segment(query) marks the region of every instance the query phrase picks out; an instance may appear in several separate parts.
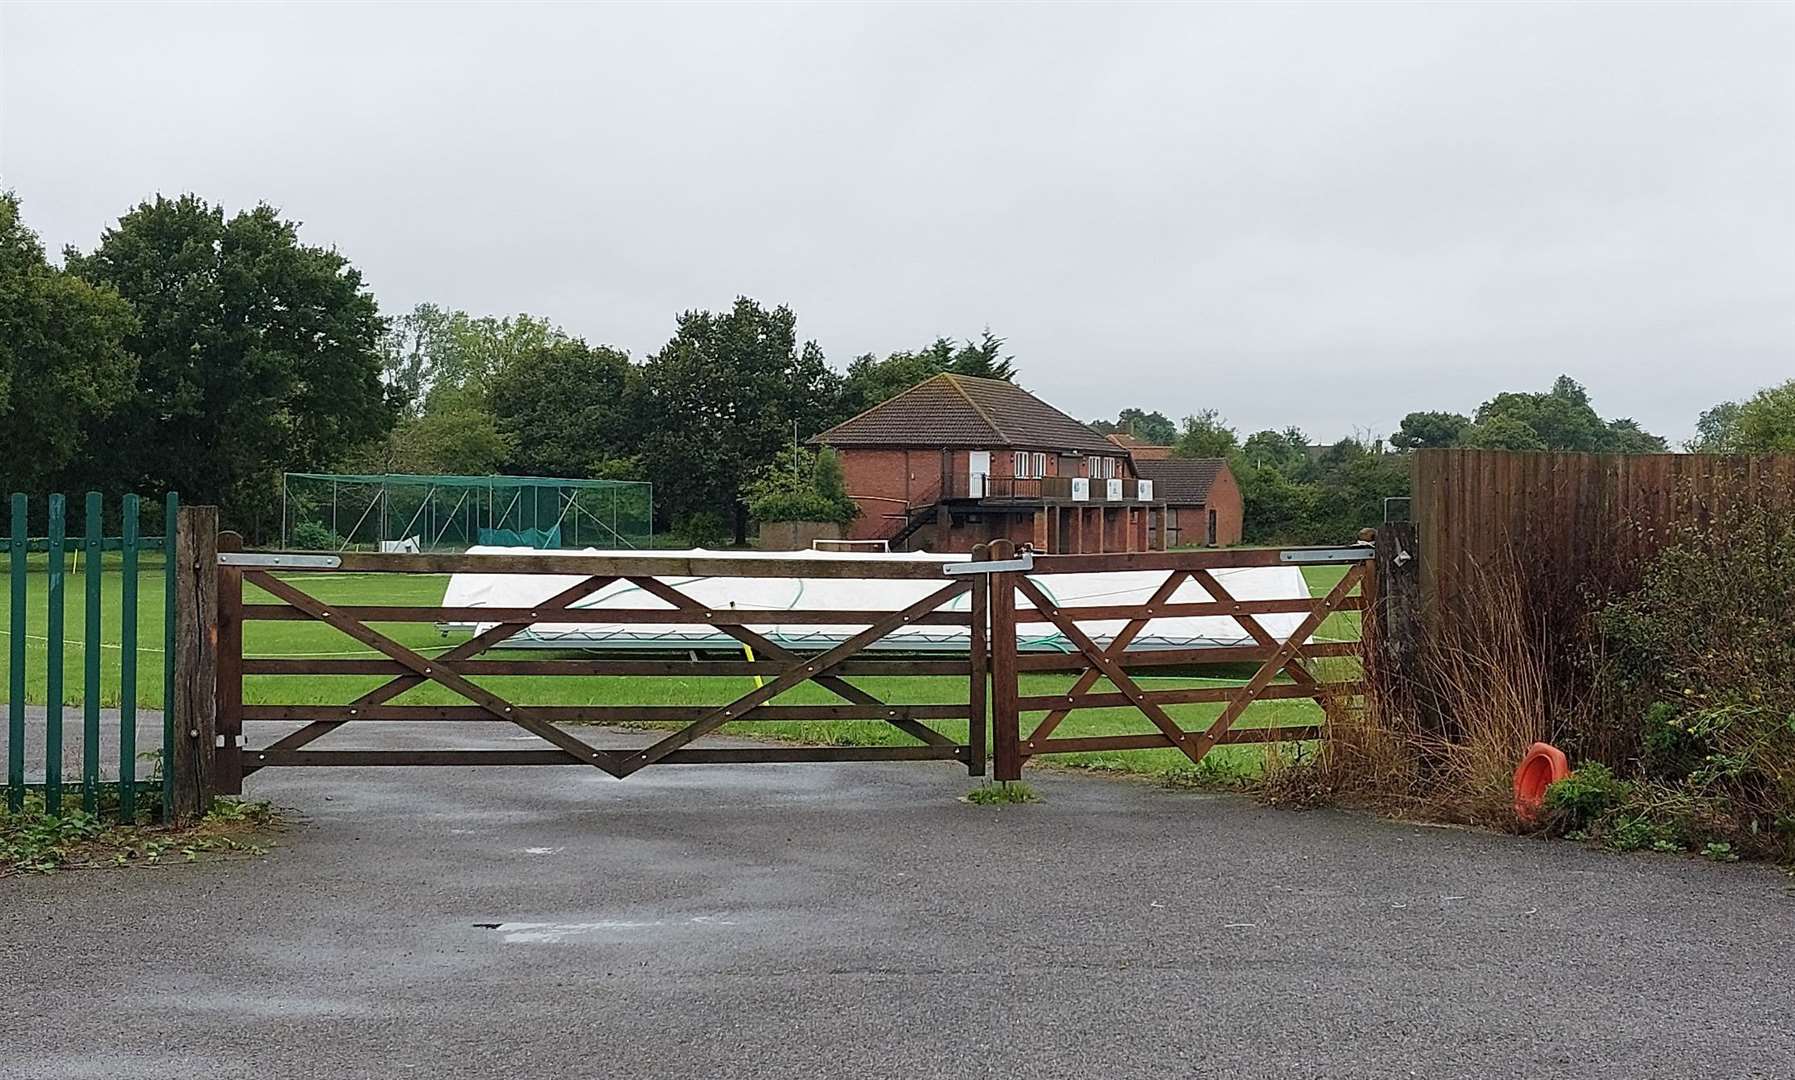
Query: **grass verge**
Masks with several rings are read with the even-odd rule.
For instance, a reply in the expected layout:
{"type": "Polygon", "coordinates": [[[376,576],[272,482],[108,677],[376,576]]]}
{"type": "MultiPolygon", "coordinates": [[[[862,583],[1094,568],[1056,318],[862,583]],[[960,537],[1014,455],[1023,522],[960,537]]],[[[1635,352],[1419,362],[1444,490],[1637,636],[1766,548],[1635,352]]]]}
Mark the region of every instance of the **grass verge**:
{"type": "Polygon", "coordinates": [[[195,862],[206,856],[236,855],[259,856],[272,844],[271,835],[280,825],[279,816],[268,803],[219,798],[201,822],[182,828],[118,823],[101,815],[72,810],[55,817],[45,813],[40,797],[33,795],[18,813],[0,811],[0,877],[23,874],[46,874],[68,869],[157,865],[169,861],[195,862]]]}

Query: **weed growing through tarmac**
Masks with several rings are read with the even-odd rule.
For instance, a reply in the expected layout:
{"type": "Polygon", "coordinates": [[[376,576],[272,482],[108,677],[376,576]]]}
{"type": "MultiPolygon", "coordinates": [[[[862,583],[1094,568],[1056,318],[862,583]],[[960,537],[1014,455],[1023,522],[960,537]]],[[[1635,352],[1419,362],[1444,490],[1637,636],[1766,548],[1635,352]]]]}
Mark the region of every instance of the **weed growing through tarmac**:
{"type": "Polygon", "coordinates": [[[972,790],[966,797],[967,801],[977,805],[998,805],[1031,803],[1040,801],[1039,796],[1027,783],[1019,781],[1008,782],[988,783],[972,790]]]}
{"type": "Polygon", "coordinates": [[[0,877],[27,873],[48,874],[58,870],[112,866],[153,866],[172,860],[195,862],[203,855],[241,854],[255,857],[265,853],[269,845],[267,835],[281,823],[270,804],[219,797],[201,822],[184,828],[129,825],[74,809],[55,817],[46,813],[40,796],[33,794],[18,813],[0,811],[0,877]]]}

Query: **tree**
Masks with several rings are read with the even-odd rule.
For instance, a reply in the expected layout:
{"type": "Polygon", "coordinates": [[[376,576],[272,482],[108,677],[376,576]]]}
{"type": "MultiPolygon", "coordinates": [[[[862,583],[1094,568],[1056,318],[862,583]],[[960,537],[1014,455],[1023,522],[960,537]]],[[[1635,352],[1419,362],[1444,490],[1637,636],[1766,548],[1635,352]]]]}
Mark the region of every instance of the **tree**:
{"type": "Polygon", "coordinates": [[[1564,447],[1550,447],[1532,426],[1516,415],[1494,414],[1467,428],[1463,438],[1463,445],[1475,448],[1517,451],[1540,451],[1548,449],[1568,449],[1564,447]]]}
{"type": "Polygon", "coordinates": [[[189,195],[146,201],[122,217],[91,254],[65,253],[69,270],[92,284],[117,290],[136,310],[141,324],[125,341],[139,363],[134,393],[108,420],[86,425],[89,460],[110,470],[104,478],[116,489],[177,490],[194,502],[217,502],[230,523],[256,537],[271,530],[280,471],[321,471],[392,427],[397,410],[383,386],[379,344],[384,325],[358,271],[336,250],[301,245],[297,226],[265,203],[226,219],[222,208],[189,195]]]}
{"type": "Polygon", "coordinates": [[[839,392],[839,378],[828,368],[815,342],[797,345],[795,313],[783,305],[770,311],[748,297],[740,297],[728,312],[689,311],[679,316],[676,335],[647,361],[641,370],[643,438],[640,449],[661,503],[675,520],[704,512],[732,517],[736,542],[746,542],[747,514],[741,491],[752,469],[793,441],[815,433],[824,426],[839,392]]]}
{"type": "Polygon", "coordinates": [[[1471,423],[1470,419],[1460,414],[1441,411],[1416,411],[1404,417],[1397,432],[1388,439],[1393,448],[1404,451],[1428,448],[1447,448],[1460,445],[1467,429],[1471,423]]]}
{"type": "Polygon", "coordinates": [[[1661,437],[1649,434],[1630,419],[1604,421],[1591,405],[1586,389],[1568,376],[1560,375],[1547,393],[1502,393],[1479,407],[1474,424],[1460,435],[1460,444],[1481,448],[1599,452],[1661,452],[1668,446],[1661,437]]]}
{"type": "Polygon", "coordinates": [[[390,319],[380,344],[384,377],[394,396],[407,416],[415,416],[422,412],[429,392],[436,381],[442,357],[449,349],[449,330],[452,319],[461,313],[449,311],[428,303],[420,303],[411,311],[390,319]]]}
{"type": "Polygon", "coordinates": [[[17,196],[0,192],[0,443],[6,449],[3,473],[8,490],[39,492],[65,483],[65,475],[83,448],[82,430],[111,418],[130,396],[137,363],[123,343],[138,327],[130,305],[111,288],[93,285],[50,265],[37,235],[22,222],[17,196]]]}
{"type": "Polygon", "coordinates": [[[363,473],[483,475],[499,472],[513,456],[514,440],[499,428],[497,421],[474,391],[445,387],[431,393],[428,407],[413,415],[405,415],[386,436],[361,446],[343,462],[348,471],[363,473]]]}
{"type": "Polygon", "coordinates": [[[940,337],[920,350],[893,352],[882,360],[869,353],[858,357],[850,363],[841,386],[834,419],[844,419],[862,412],[935,375],[947,372],[969,376],[1013,381],[1015,374],[1014,357],[1002,353],[1005,341],[986,328],[977,344],[969,340],[959,345],[946,336],[940,337]]]}
{"type": "Polygon", "coordinates": [[[1628,418],[1618,418],[1608,422],[1604,449],[1609,452],[1622,453],[1662,453],[1668,451],[1668,443],[1664,438],[1643,431],[1635,420],[1628,418]]]}
{"type": "Polygon", "coordinates": [[[637,394],[636,373],[626,353],[606,346],[590,347],[582,340],[568,339],[541,346],[505,361],[490,377],[488,400],[499,430],[505,434],[513,447],[507,463],[517,472],[546,476],[587,477],[612,469],[609,463],[632,456],[639,434],[634,412],[637,394]]]}
{"type": "Polygon", "coordinates": [[[1695,437],[1684,445],[1689,452],[1725,453],[1727,446],[1734,440],[1737,422],[1742,406],[1737,402],[1723,402],[1701,413],[1697,421],[1695,437]]]}
{"type": "Polygon", "coordinates": [[[982,332],[980,339],[976,344],[969,340],[954,356],[949,368],[955,373],[968,376],[1009,381],[1013,381],[1015,373],[1014,357],[1002,353],[1006,341],[986,327],[982,332]]]}
{"type": "Polygon", "coordinates": [[[1095,420],[1088,425],[1101,434],[1126,434],[1147,445],[1168,446],[1176,441],[1178,434],[1177,425],[1163,413],[1132,408],[1125,408],[1120,411],[1115,421],[1095,420]]]}
{"type": "Polygon", "coordinates": [[[1275,467],[1242,462],[1235,470],[1236,481],[1241,490],[1243,502],[1243,540],[1262,543],[1280,541],[1303,542],[1310,534],[1307,524],[1319,493],[1315,485],[1298,482],[1275,467]]]}
{"type": "Polygon", "coordinates": [[[1402,456],[1384,452],[1378,440],[1370,438],[1346,438],[1332,445],[1317,461],[1314,482],[1315,497],[1298,540],[1309,543],[1350,543],[1361,529],[1375,526],[1383,521],[1385,499],[1410,495],[1409,461],[1402,456]]]}
{"type": "Polygon", "coordinates": [[[1240,456],[1248,465],[1270,467],[1291,478],[1297,478],[1304,472],[1309,460],[1307,436],[1297,427],[1292,426],[1282,431],[1262,430],[1251,435],[1242,446],[1240,456]]]}
{"type": "Polygon", "coordinates": [[[1763,389],[1739,406],[1737,414],[1729,429],[1726,446],[1729,451],[1749,453],[1784,451],[1795,451],[1795,378],[1780,385],[1763,389]]]}
{"type": "Polygon", "coordinates": [[[788,446],[779,451],[772,461],[761,467],[745,485],[744,494],[751,516],[759,522],[814,521],[845,523],[860,515],[859,507],[846,493],[840,463],[834,451],[826,447],[815,453],[801,446],[788,446]]]}
{"type": "Polygon", "coordinates": [[[1185,417],[1179,437],[1173,448],[1174,456],[1190,458],[1223,458],[1232,456],[1239,446],[1236,432],[1225,424],[1215,410],[1207,410],[1185,417]]]}
{"type": "Polygon", "coordinates": [[[505,318],[480,317],[422,302],[410,312],[391,319],[381,342],[383,375],[409,413],[417,415],[427,407],[431,394],[439,389],[470,389],[482,393],[494,375],[513,362],[548,347],[570,341],[568,334],[548,320],[523,314],[505,318]]]}

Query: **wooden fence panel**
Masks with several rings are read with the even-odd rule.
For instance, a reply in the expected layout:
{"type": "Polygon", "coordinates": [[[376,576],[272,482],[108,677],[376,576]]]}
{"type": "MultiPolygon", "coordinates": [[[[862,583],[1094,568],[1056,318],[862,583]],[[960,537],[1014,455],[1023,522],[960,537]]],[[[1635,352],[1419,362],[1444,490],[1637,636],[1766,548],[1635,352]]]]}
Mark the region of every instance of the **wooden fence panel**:
{"type": "Polygon", "coordinates": [[[1646,564],[1679,526],[1709,522],[1741,509],[1795,506],[1795,455],[1615,454],[1545,453],[1452,449],[1418,451],[1414,457],[1412,517],[1419,531],[1420,586],[1430,620],[1453,612],[1489,569],[1521,562],[1549,575],[1562,587],[1595,588],[1598,593],[1633,587],[1646,564]]]}

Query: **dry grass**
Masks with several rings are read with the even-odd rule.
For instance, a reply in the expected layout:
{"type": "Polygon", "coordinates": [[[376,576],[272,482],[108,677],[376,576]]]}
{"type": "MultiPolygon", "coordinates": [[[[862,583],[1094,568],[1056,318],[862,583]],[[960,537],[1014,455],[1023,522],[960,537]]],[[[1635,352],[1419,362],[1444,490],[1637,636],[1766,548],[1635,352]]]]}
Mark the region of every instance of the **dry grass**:
{"type": "Polygon", "coordinates": [[[1529,745],[1552,736],[1555,722],[1581,713],[1583,702],[1556,700],[1553,635],[1534,615],[1512,567],[1485,570],[1458,610],[1453,634],[1432,639],[1421,656],[1421,687],[1408,686],[1377,671],[1376,657],[1367,657],[1367,690],[1362,708],[1336,711],[1330,718],[1318,769],[1323,786],[1344,798],[1410,816],[1503,829],[1517,828],[1512,792],[1512,773],[1529,745]]]}

